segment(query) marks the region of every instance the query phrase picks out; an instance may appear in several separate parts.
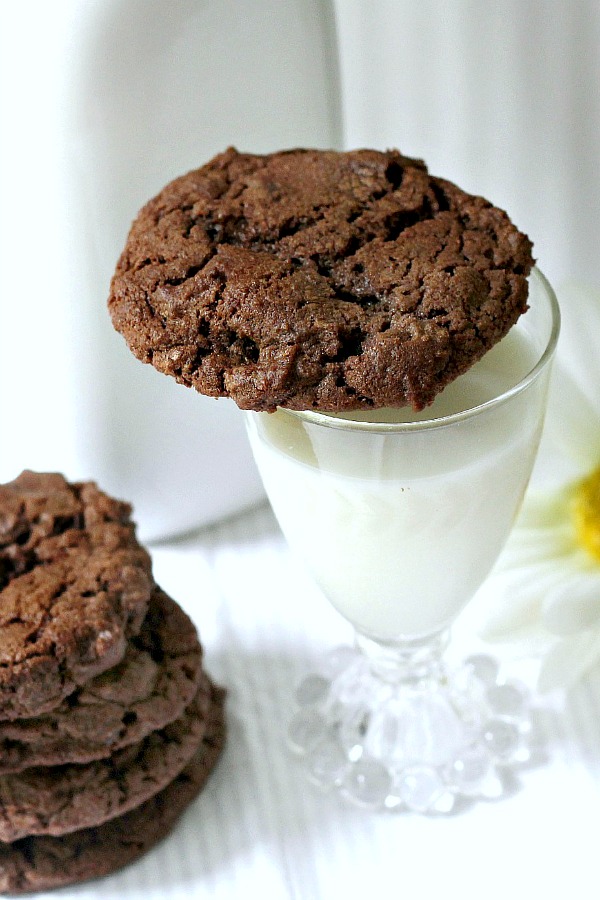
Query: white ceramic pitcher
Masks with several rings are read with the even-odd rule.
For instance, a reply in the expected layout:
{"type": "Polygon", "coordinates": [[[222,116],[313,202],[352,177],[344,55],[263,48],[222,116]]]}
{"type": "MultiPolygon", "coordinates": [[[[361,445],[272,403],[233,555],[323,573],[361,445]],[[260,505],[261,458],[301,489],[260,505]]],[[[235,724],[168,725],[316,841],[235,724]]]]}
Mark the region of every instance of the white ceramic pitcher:
{"type": "Polygon", "coordinates": [[[109,492],[133,501],[143,539],[167,537],[235,512],[263,497],[237,407],[231,402],[205,398],[136,361],[111,326],[106,307],[110,278],[131,221],[138,209],[170,179],[203,163],[230,144],[259,153],[291,145],[336,146],[340,141],[334,26],[332,4],[316,0],[59,0],[2,6],[7,96],[3,127],[10,135],[3,152],[3,271],[0,378],[5,439],[0,442],[0,481],[12,478],[24,467],[65,471],[70,478],[94,478],[109,492]]]}

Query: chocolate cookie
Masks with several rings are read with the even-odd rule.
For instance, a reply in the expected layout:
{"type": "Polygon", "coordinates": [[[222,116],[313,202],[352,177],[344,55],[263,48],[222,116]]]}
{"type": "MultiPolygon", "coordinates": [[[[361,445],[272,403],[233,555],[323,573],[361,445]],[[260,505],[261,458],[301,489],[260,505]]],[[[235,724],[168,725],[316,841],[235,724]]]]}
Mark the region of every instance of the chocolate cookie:
{"type": "Polygon", "coordinates": [[[0,773],[16,772],[28,767],[83,763],[108,756],[121,747],[141,741],[146,735],[163,727],[181,716],[195,695],[202,677],[202,653],[195,626],[178,605],[157,587],[154,591],[139,635],[130,639],[126,653],[121,663],[77,689],[56,708],[42,716],[0,723],[0,773]]]}
{"type": "Polygon", "coordinates": [[[211,699],[210,684],[206,678],[192,702],[181,717],[158,731],[153,732],[140,742],[117,751],[110,757],[83,765],[66,765],[47,768],[32,768],[0,777],[0,841],[12,842],[26,836],[43,834],[56,836],[101,824],[134,808],[165,787],[187,764],[196,751],[204,735],[211,699]]]}
{"type": "Polygon", "coordinates": [[[52,709],[80,685],[121,661],[129,638],[139,632],[152,590],[151,561],[145,550],[137,543],[128,505],[111,499],[91,483],[69,484],[61,475],[24,472],[13,482],[0,486],[0,720],[34,716],[52,709]]]}
{"type": "Polygon", "coordinates": [[[135,809],[98,827],[77,831],[61,837],[28,837],[11,844],[0,845],[0,889],[3,893],[20,894],[68,885],[105,875],[118,869],[140,856],[168,834],[180,815],[202,789],[219,756],[224,742],[223,695],[217,691],[214,696],[204,735],[198,752],[182,772],[164,789],[135,809]]]}
{"type": "Polygon", "coordinates": [[[139,359],[207,395],[232,397],[243,409],[272,410],[276,407],[330,411],[408,405],[421,409],[505,335],[527,305],[527,276],[533,264],[530,241],[513,226],[504,211],[429,173],[423,163],[396,152],[292,150],[264,156],[241,154],[231,148],[202,167],[172,182],[142,209],[132,227],[112,281],[109,306],[114,325],[139,359]]]}

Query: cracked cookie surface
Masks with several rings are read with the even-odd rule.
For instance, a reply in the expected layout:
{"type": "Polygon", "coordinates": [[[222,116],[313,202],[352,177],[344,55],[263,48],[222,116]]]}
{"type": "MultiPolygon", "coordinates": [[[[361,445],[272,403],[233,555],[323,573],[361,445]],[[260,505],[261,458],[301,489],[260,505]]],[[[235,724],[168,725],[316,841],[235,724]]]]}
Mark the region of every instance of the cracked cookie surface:
{"type": "Polygon", "coordinates": [[[120,662],[126,650],[128,639],[139,632],[146,613],[153,585],[149,555],[137,542],[128,504],[113,500],[91,483],[69,483],[60,475],[25,472],[12,482],[0,486],[0,721],[45,714],[83,683],[120,662]]]}
{"type": "Polygon", "coordinates": [[[202,167],[172,182],[142,209],[132,227],[112,281],[109,305],[113,323],[138,358],[206,395],[231,397],[242,409],[271,410],[277,407],[331,411],[409,405],[421,409],[505,335],[527,306],[527,277],[533,264],[530,240],[515,228],[504,211],[442,179],[430,175],[423,163],[396,152],[291,150],[263,156],[239,153],[231,148],[202,167]]]}
{"type": "Polygon", "coordinates": [[[204,735],[211,702],[211,684],[206,676],[193,700],[180,718],[161,729],[150,734],[140,742],[117,751],[110,757],[86,764],[26,769],[19,773],[0,776],[0,841],[9,843],[31,835],[61,835],[85,828],[99,825],[136,807],[164,788],[188,763],[198,748],[204,735]]]}
{"type": "Polygon", "coordinates": [[[12,894],[22,894],[76,883],[105,875],[118,869],[140,856],[168,834],[180,815],[202,789],[220,755],[225,739],[225,725],[223,713],[223,693],[217,690],[213,696],[204,734],[199,749],[189,764],[163,789],[137,808],[100,826],[76,831],[60,837],[38,836],[24,838],[11,844],[0,844],[0,891],[12,894]]]}
{"type": "Polygon", "coordinates": [[[78,688],[53,710],[42,716],[0,723],[0,773],[16,772],[29,767],[82,763],[106,757],[121,747],[138,742],[148,734],[179,718],[194,696],[202,676],[202,653],[195,627],[187,615],[159,588],[155,588],[139,635],[130,638],[124,658],[119,664],[78,688]]]}

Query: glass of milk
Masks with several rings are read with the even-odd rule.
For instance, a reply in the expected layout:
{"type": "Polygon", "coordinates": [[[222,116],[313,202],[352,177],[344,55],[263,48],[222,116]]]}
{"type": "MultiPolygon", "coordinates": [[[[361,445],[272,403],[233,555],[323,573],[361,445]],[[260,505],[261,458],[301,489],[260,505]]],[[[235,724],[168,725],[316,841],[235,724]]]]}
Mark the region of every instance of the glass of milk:
{"type": "Polygon", "coordinates": [[[298,554],[327,598],[355,628],[355,646],[336,650],[317,674],[309,675],[298,688],[299,711],[290,725],[290,742],[303,754],[312,777],[324,786],[334,785],[358,802],[368,806],[404,806],[422,813],[451,808],[457,794],[475,795],[498,790],[498,765],[507,765],[524,753],[527,700],[520,688],[501,679],[492,657],[475,656],[460,665],[449,666],[445,652],[450,626],[487,576],[503,546],[520,505],[533,466],[542,427],[551,362],[559,331],[559,314],[555,294],[541,273],[535,269],[530,277],[529,308],[505,338],[420,413],[404,408],[342,414],[287,411],[246,414],[251,444],[269,499],[290,547],[298,554]]]}

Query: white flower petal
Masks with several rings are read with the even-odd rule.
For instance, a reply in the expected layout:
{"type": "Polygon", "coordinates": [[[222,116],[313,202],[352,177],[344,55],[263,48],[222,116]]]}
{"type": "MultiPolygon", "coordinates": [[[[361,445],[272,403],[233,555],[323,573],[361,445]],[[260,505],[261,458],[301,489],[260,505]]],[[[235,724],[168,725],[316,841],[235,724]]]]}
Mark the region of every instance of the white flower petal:
{"type": "Polygon", "coordinates": [[[561,491],[532,492],[528,494],[500,559],[501,565],[520,565],[528,561],[563,556],[572,552],[574,544],[574,531],[571,519],[570,504],[570,488],[561,488],[561,491]]]}
{"type": "Polygon", "coordinates": [[[565,483],[600,465],[600,394],[597,389],[600,377],[600,289],[587,285],[569,283],[557,290],[562,316],[561,332],[551,379],[546,420],[536,467],[534,473],[534,482],[552,484],[565,483]]]}
{"type": "Polygon", "coordinates": [[[543,628],[541,613],[542,605],[548,589],[555,583],[557,568],[551,563],[526,566],[497,574],[482,589],[478,597],[478,603],[482,598],[485,611],[483,622],[479,629],[482,638],[489,641],[529,640],[534,632],[542,632],[543,628]]]}
{"type": "Polygon", "coordinates": [[[559,635],[570,635],[598,626],[600,622],[600,566],[597,574],[582,573],[565,579],[560,583],[553,586],[549,591],[542,605],[542,617],[545,627],[552,633],[559,635]]]}
{"type": "Polygon", "coordinates": [[[538,617],[537,611],[528,598],[521,595],[514,598],[512,602],[490,612],[484,624],[480,630],[480,635],[484,640],[492,642],[500,642],[508,640],[520,641],[529,640],[533,631],[540,628],[541,624],[538,617]]]}
{"type": "Polygon", "coordinates": [[[537,528],[515,526],[494,568],[494,574],[544,563],[564,562],[575,550],[574,533],[571,523],[562,521],[553,527],[541,526],[537,528]]]}
{"type": "Polygon", "coordinates": [[[538,689],[543,693],[561,688],[565,689],[575,684],[584,673],[600,659],[600,633],[593,631],[559,640],[546,655],[541,666],[538,682],[538,689]]]}
{"type": "Polygon", "coordinates": [[[545,690],[572,685],[600,656],[600,565],[579,545],[571,510],[574,485],[600,464],[600,291],[571,284],[558,292],[563,316],[563,329],[551,383],[548,411],[535,484],[554,488],[541,494],[530,487],[512,533],[490,577],[477,595],[481,636],[489,640],[508,642],[533,654],[541,650],[545,655],[540,675],[540,688],[545,690]]]}
{"type": "Polygon", "coordinates": [[[562,324],[557,353],[560,362],[570,373],[591,404],[596,422],[600,422],[600,397],[597,390],[600,377],[599,333],[600,335],[600,289],[595,285],[569,282],[560,286],[557,291],[561,312],[562,324]]]}
{"type": "Polygon", "coordinates": [[[530,491],[517,519],[517,528],[551,530],[564,521],[567,501],[567,497],[563,491],[552,492],[542,491],[536,492],[530,491]]]}
{"type": "Polygon", "coordinates": [[[573,553],[573,541],[571,532],[551,531],[517,529],[511,536],[500,556],[495,567],[495,572],[499,573],[542,563],[546,561],[551,562],[564,559],[573,553]]]}
{"type": "Polygon", "coordinates": [[[484,612],[485,620],[480,630],[483,637],[488,640],[505,639],[511,631],[518,631],[536,626],[547,631],[547,624],[544,617],[546,609],[550,606],[550,598],[556,597],[560,603],[563,597],[571,598],[581,591],[592,596],[598,595],[600,604],[600,567],[594,566],[586,568],[585,558],[587,554],[572,552],[558,557],[542,557],[521,566],[508,567],[494,572],[481,588],[476,597],[477,602],[484,612]],[[577,583],[577,588],[569,589],[577,583]]]}
{"type": "MultiPolygon", "coordinates": [[[[573,462],[576,468],[571,470],[571,477],[590,471],[600,463],[600,410],[597,405],[559,362],[555,366],[552,377],[541,451],[548,456],[551,452],[555,459],[564,456],[573,462]]],[[[588,382],[600,383],[600,348],[596,347],[596,366],[587,372],[588,382]]]]}

